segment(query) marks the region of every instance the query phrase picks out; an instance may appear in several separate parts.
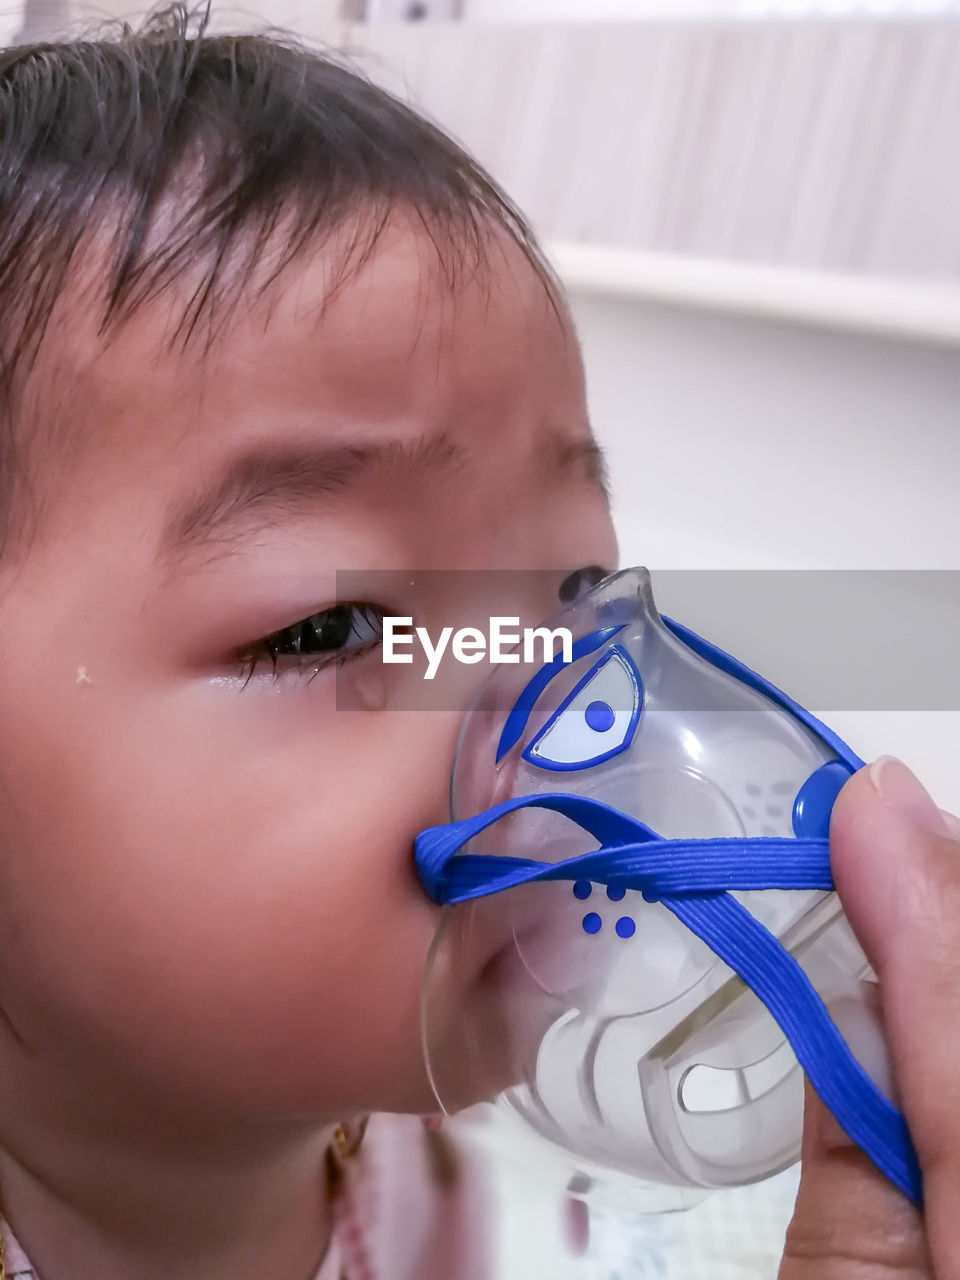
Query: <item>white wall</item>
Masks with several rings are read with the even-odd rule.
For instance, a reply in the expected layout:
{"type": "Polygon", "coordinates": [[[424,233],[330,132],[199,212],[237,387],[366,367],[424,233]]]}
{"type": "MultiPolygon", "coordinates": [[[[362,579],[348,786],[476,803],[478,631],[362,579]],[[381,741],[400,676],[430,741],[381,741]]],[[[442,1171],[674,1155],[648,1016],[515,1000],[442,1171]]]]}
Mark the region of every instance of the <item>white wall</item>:
{"type": "Polygon", "coordinates": [[[575,312],[585,351],[595,426],[611,455],[615,506],[626,551],[664,567],[825,568],[960,568],[960,353],[951,347],[754,319],[643,300],[611,299],[575,294],[575,312]]]}
{"type": "MultiPolygon", "coordinates": [[[[862,331],[845,333],[827,325],[738,315],[731,311],[620,296],[580,286],[571,297],[585,356],[592,421],[610,459],[614,509],[624,564],[643,564],[656,569],[960,569],[960,345],[862,331]]],[[[892,752],[912,764],[943,806],[960,813],[960,711],[840,711],[812,707],[865,757],[892,752]]],[[[743,651],[743,637],[717,633],[709,618],[687,618],[689,623],[790,690],[790,659],[781,652],[743,651]]]]}
{"type": "Polygon", "coordinates": [[[823,16],[858,14],[892,14],[944,13],[960,11],[958,0],[465,0],[464,16],[471,19],[521,22],[566,20],[585,21],[658,17],[750,15],[823,16]]]}

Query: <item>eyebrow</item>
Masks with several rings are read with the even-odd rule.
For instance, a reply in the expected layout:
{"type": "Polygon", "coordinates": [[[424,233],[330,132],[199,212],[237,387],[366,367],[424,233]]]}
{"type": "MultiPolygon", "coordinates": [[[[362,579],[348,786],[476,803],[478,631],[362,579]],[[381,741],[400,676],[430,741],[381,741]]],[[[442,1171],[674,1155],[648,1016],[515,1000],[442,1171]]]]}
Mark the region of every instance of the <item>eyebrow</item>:
{"type": "Polygon", "coordinates": [[[553,473],[562,477],[578,476],[601,490],[605,499],[609,502],[611,498],[608,467],[605,452],[592,437],[570,439],[552,434],[544,441],[546,454],[553,454],[553,473]]]}
{"type": "MultiPolygon", "coordinates": [[[[243,537],[313,510],[325,499],[345,492],[377,469],[418,468],[421,472],[454,473],[463,469],[469,461],[468,451],[444,433],[428,437],[357,444],[282,444],[270,439],[233,459],[219,476],[194,494],[175,502],[167,515],[158,545],[157,559],[168,564],[200,550],[229,555],[243,537]]],[[[541,479],[577,476],[598,486],[609,498],[606,466],[603,451],[591,437],[571,439],[549,432],[538,441],[537,457],[544,465],[541,479]]]]}

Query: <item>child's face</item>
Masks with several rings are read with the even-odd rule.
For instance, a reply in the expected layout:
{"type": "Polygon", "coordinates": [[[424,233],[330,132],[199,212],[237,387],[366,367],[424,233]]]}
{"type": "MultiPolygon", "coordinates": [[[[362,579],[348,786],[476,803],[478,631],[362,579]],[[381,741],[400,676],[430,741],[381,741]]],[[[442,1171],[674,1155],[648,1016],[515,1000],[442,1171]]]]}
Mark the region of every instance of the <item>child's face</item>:
{"type": "MultiPolygon", "coordinates": [[[[446,820],[448,778],[459,713],[433,710],[335,710],[335,670],[259,664],[252,676],[236,655],[256,641],[334,604],[337,569],[531,568],[556,570],[556,582],[581,565],[615,567],[616,547],[604,495],[571,445],[590,442],[578,348],[517,248],[492,254],[490,273],[451,291],[437,277],[431,249],[397,224],[318,320],[326,261],[323,252],[296,267],[270,303],[242,313],[210,353],[165,354],[168,309],[147,305],[105,346],[82,319],[35,371],[48,457],[40,471],[37,542],[22,564],[0,570],[0,1004],[25,1044],[32,1086],[82,1091],[91,1101],[122,1091],[142,1116],[145,1097],[199,1115],[330,1118],[364,1109],[430,1110],[419,1045],[418,994],[424,959],[439,916],[415,881],[411,842],[421,827],[446,820]],[[223,489],[220,503],[188,518],[192,504],[248,458],[249,488],[223,489]]],[[[391,575],[384,612],[412,613],[391,575]]],[[[536,619],[556,608],[555,595],[523,602],[536,619]]],[[[352,660],[356,673],[381,669],[376,651],[352,660]]]]}

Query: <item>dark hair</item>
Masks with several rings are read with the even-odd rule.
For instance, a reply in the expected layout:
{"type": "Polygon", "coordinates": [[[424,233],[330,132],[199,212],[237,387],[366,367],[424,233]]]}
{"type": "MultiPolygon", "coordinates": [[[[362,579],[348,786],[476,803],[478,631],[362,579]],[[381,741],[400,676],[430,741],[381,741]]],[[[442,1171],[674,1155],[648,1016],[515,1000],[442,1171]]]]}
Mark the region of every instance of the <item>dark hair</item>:
{"type": "Polygon", "coordinates": [[[208,35],[209,5],[195,15],[179,4],[155,12],[136,32],[126,25],[101,38],[23,45],[0,51],[0,551],[10,544],[19,455],[12,405],[82,250],[96,233],[106,246],[101,332],[177,281],[191,286],[172,338],[188,343],[202,321],[209,338],[216,316],[237,303],[258,265],[269,264],[264,288],[301,252],[361,214],[359,230],[342,256],[337,282],[369,256],[391,213],[400,205],[411,211],[432,240],[451,283],[468,264],[482,264],[491,224],[506,230],[535,267],[553,299],[553,279],[522,216],[485,171],[440,130],[333,55],[308,49],[288,35],[208,35]]]}

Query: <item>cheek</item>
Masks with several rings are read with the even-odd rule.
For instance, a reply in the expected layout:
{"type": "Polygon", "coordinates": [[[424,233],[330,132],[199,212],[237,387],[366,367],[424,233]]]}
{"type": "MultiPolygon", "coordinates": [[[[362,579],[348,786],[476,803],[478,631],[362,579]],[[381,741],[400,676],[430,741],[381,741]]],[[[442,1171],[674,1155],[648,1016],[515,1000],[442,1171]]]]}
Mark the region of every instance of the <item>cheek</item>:
{"type": "Polygon", "coordinates": [[[420,977],[438,915],[415,881],[412,840],[420,827],[443,820],[455,717],[438,713],[342,714],[303,728],[304,709],[294,693],[286,716],[264,715],[264,703],[235,693],[219,703],[199,695],[152,706],[92,708],[85,717],[82,752],[64,716],[19,776],[29,854],[17,861],[14,901],[20,905],[29,980],[24,1032],[89,1063],[93,1075],[108,1061],[149,1088],[211,1105],[283,1112],[429,1106],[420,1064],[418,1009],[420,977]]]}

